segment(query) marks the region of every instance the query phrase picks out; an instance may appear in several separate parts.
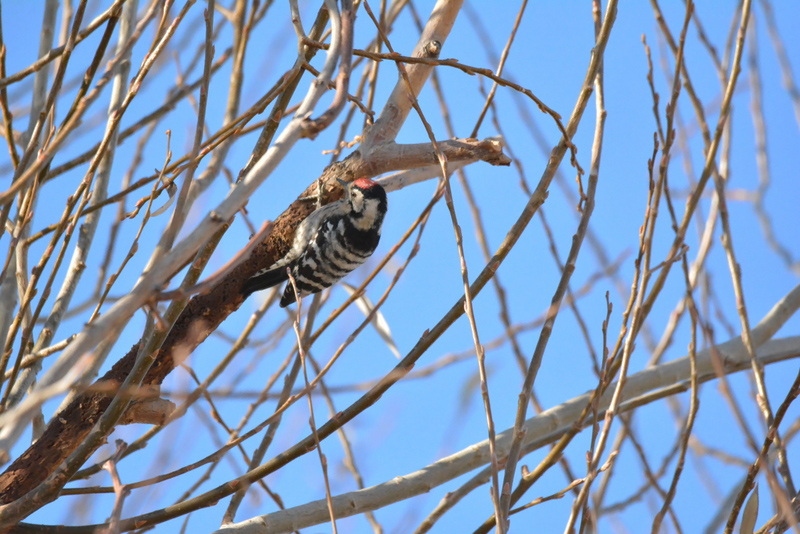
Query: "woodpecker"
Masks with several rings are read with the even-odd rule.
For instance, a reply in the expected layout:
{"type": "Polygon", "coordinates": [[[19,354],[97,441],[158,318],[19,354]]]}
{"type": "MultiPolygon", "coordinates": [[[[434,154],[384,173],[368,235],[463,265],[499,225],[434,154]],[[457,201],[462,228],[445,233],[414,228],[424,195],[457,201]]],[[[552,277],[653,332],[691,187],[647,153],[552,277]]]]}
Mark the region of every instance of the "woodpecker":
{"type": "MultiPolygon", "coordinates": [[[[290,251],[273,265],[258,272],[245,282],[243,289],[245,297],[256,291],[272,287],[288,280],[287,268],[291,273],[301,297],[318,292],[331,286],[366,261],[379,244],[382,223],[387,209],[387,196],[383,187],[369,178],[359,178],[346,187],[345,198],[318,208],[302,221],[296,231],[290,251]]],[[[290,281],[286,286],[279,306],[284,307],[296,301],[295,291],[290,281]]]]}

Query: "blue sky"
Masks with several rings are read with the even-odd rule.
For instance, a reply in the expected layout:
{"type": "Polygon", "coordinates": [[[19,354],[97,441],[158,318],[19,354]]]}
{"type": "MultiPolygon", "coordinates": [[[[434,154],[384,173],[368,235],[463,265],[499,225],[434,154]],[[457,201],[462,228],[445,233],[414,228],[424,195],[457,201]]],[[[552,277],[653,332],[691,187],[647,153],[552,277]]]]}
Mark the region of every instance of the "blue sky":
{"type": "MultiPolygon", "coordinates": [[[[648,187],[647,159],[652,156],[655,127],[642,35],[651,47],[662,121],[670,87],[660,63],[674,71],[673,57],[665,51],[649,4],[623,1],[609,41],[604,64],[607,119],[596,206],[591,225],[612,261],[623,258],[618,274],[629,288],[648,187]]],[[[417,470],[440,458],[486,438],[485,416],[476,383],[477,363],[469,356],[426,378],[403,380],[346,427],[367,486],[417,470]]],[[[533,2],[527,7],[503,75],[530,90],[566,120],[575,103],[595,39],[589,2],[533,2]]],[[[453,230],[444,202],[432,212],[415,257],[382,310],[402,355],[464,294],[453,230]]],[[[796,156],[800,133],[759,6],[754,9],[772,183],[764,201],[779,240],[797,257],[800,253],[795,234],[800,219],[796,156]]],[[[732,232],[752,325],[797,283],[797,278],[766,244],[751,204],[729,199],[732,232]]],[[[499,271],[513,322],[531,322],[546,311],[559,277],[542,224],[537,215],[499,271]]],[[[574,314],[561,310],[534,389],[544,407],[554,406],[595,386],[596,380],[574,314]]],[[[302,140],[254,195],[247,209],[256,226],[277,216],[330,161],[329,151],[339,134],[340,120],[313,141],[302,140]]],[[[492,70],[520,6],[515,2],[472,2],[459,17],[441,56],[492,70]],[[472,20],[479,20],[490,36],[495,52],[488,53],[472,20]]],[[[296,53],[286,5],[279,1],[254,31],[247,57],[243,107],[253,104],[292,62],[296,53]]],[[[171,470],[210,454],[224,435],[201,424],[204,416],[192,411],[136,457],[119,466],[125,483],[153,475],[146,466],[159,460],[171,470]]],[[[527,202],[517,170],[476,163],[466,173],[480,208],[490,249],[495,250],[527,202]]],[[[554,123],[523,96],[499,87],[495,107],[506,141],[534,187],[547,160],[532,134],[526,115],[530,115],[551,147],[559,138],[554,123]]],[[[704,527],[720,503],[703,486],[712,480],[722,497],[743,477],[743,469],[705,458],[706,477],[689,461],[673,505],[686,532],[704,527]]],[[[747,68],[743,68],[734,98],[729,190],[753,190],[758,186],[747,68]]],[[[369,327],[347,350],[328,375],[329,387],[363,383],[383,377],[397,361],[369,327]]],[[[707,445],[753,460],[714,381],[703,386],[696,432],[707,445]]],[[[512,426],[522,377],[507,343],[486,353],[494,422],[499,431],[512,426]]],[[[3,4],[3,35],[8,47],[7,72],[14,73],[35,59],[34,38],[41,23],[41,4],[17,1],[3,4]]],[[[444,66],[438,70],[457,136],[470,135],[490,82],[444,66]]],[[[290,506],[325,497],[317,454],[309,454],[265,480],[290,506]]],[[[266,355],[248,347],[217,384],[257,393],[291,349],[291,335],[266,355]]],[[[602,277],[578,303],[595,351],[601,352],[606,290],[614,307],[608,330],[611,342],[616,339],[627,296],[617,293],[610,279],[602,277]]],[[[378,259],[391,248],[428,202],[436,186],[434,180],[391,194],[378,259]]],[[[684,92],[679,102],[689,153],[674,153],[668,178],[680,217],[689,180],[684,167],[690,161],[695,179],[703,167],[702,145],[693,111],[684,92]]],[[[161,121],[136,176],[146,175],[165,161],[164,130],[171,129],[174,154],[189,150],[196,118],[185,100],[161,121]]],[[[660,402],[637,411],[635,428],[652,465],[658,466],[678,433],[668,403],[660,402]]],[[[717,120],[721,85],[693,26],[688,32],[686,62],[712,128],[717,120]]],[[[716,312],[718,306],[737,334],[740,330],[728,269],[718,230],[708,262],[718,300],[707,314],[719,342],[730,338],[716,312]]],[[[423,495],[375,512],[388,533],[410,532],[447,492],[467,479],[463,477],[423,495]]],[[[32,522],[102,521],[111,501],[105,496],[87,500],[67,496],[29,518],[32,522]]],[[[487,486],[473,492],[434,527],[433,532],[471,532],[492,510],[487,486]]],[[[563,261],[578,223],[574,205],[554,183],[544,209],[563,261]]],[[[562,530],[572,502],[569,497],[532,508],[512,518],[512,532],[525,532],[533,524],[541,533],[562,530]]],[[[158,104],[177,74],[171,59],[153,73],[123,120],[123,128],[158,104]]],[[[86,167],[80,167],[49,185],[39,204],[33,228],[44,227],[60,217],[64,196],[74,190],[86,167]]],[[[606,504],[625,498],[645,480],[629,442],[622,447],[606,504]]],[[[472,279],[485,266],[463,189],[453,180],[454,203],[463,232],[468,269],[472,279]]],[[[651,491],[641,503],[601,521],[600,532],[648,527],[662,501],[651,491]]],[[[463,317],[419,360],[418,369],[473,347],[468,322],[463,317]]],[[[199,473],[183,482],[135,492],[126,504],[125,517],[170,504],[199,473]]],[[[274,456],[308,434],[308,405],[300,401],[287,413],[267,457],[274,456]]],[[[800,66],[800,37],[794,28],[800,9],[793,1],[774,2],[779,32],[796,73],[800,66]]],[[[721,52],[733,14],[728,4],[712,2],[695,7],[709,39],[721,52]]],[[[493,288],[489,284],[475,300],[476,320],[484,344],[503,334],[493,288]]],[[[204,3],[198,1],[171,45],[184,66],[202,40],[200,20],[204,3]]],[[[311,349],[324,362],[364,317],[352,308],[311,349]]],[[[685,286],[676,267],[649,321],[657,340],[685,286]]],[[[355,489],[354,483],[341,464],[341,446],[334,436],[323,442],[334,495],[355,489]]],[[[228,62],[211,84],[207,121],[211,132],[220,128],[231,67],[228,62]]],[[[203,379],[230,344],[214,335],[191,356],[190,366],[203,379]]],[[[791,361],[767,368],[768,387],[774,409],[792,382],[798,365],[791,361]]],[[[212,273],[247,242],[248,230],[239,218],[219,247],[208,269],[212,273]]],[[[580,164],[588,170],[595,120],[591,101],[575,139],[580,164]]],[[[402,14],[390,38],[396,51],[408,54],[419,37],[409,13],[402,14]]],[[[746,374],[730,377],[756,436],[763,435],[746,374]]],[[[438,138],[448,137],[431,85],[420,94],[420,105],[438,138]]],[[[210,531],[218,525],[228,500],[190,516],[188,531],[210,531]]],[[[227,194],[228,184],[220,178],[195,205],[191,220],[199,220],[227,194]]],[[[600,268],[586,243],[572,279],[573,290],[585,285],[600,268]]],[[[98,251],[80,287],[91,292],[114,210],[108,210],[98,236],[98,251]]],[[[673,238],[664,204],[655,238],[654,265],[662,261],[673,238]]],[[[236,337],[260,301],[255,296],[219,328],[221,333],[236,337]]],[[[367,292],[375,302],[411,249],[407,243],[367,292]]],[[[531,499],[558,491],[569,482],[556,467],[527,494],[531,499]]],[[[245,163],[256,137],[252,134],[235,143],[226,163],[234,176],[245,163]]],[[[583,476],[589,432],[578,435],[566,455],[577,476],[583,476]]],[[[202,492],[242,473],[241,455],[219,465],[202,492]]],[[[112,363],[140,336],[145,316],[135,314],[108,363],[112,363]]],[[[378,111],[397,79],[393,65],[383,61],[374,103],[378,111]]],[[[235,425],[253,399],[216,400],[225,422],[235,425]]],[[[259,489],[239,509],[238,520],[275,510],[259,489]]],[[[130,290],[148,256],[136,255],[111,294],[130,290]]],[[[397,140],[403,143],[425,142],[428,136],[412,112],[397,140]]],[[[118,149],[112,193],[132,158],[135,142],[127,141],[118,149]]],[[[684,2],[661,2],[668,24],[676,34],[684,17],[684,2]]],[[[355,47],[365,47],[375,32],[369,17],[358,12],[355,47]]],[[[139,245],[144,252],[158,240],[167,218],[162,216],[148,225],[139,245]]],[[[685,319],[664,358],[683,357],[689,338],[685,319]]],[[[259,326],[254,337],[265,338],[286,316],[275,308],[259,326]]],[[[102,130],[107,96],[88,113],[86,129],[102,130]]],[[[97,44],[95,35],[76,49],[70,78],[97,44]]],[[[115,249],[119,265],[142,216],[125,224],[125,240],[115,249]]],[[[646,342],[639,339],[630,372],[643,369],[650,355],[646,342]]],[[[530,358],[540,333],[537,327],[519,335],[523,353],[530,358]]],[[[362,516],[340,521],[341,532],[372,532],[362,516]]],[[[171,392],[191,387],[187,373],[179,370],[164,385],[171,392]]],[[[80,137],[57,157],[54,166],[91,146],[80,137]]],[[[348,297],[341,288],[334,288],[321,314],[325,316],[348,297]]],[[[112,437],[132,442],[146,427],[120,427],[112,437]]],[[[361,390],[336,394],[336,409],[341,411],[361,395],[361,390]]],[[[26,81],[8,89],[13,100],[26,107],[26,81]]],[[[86,316],[64,323],[57,340],[80,328],[86,316]]],[[[153,34],[149,31],[133,52],[136,69],[153,34]]],[[[488,116],[478,133],[481,138],[500,134],[488,116]]],[[[559,170],[573,191],[575,172],[565,160],[559,170]]],[[[303,2],[303,22],[308,27],[318,4],[303,2]]],[[[322,399],[314,398],[318,426],[328,415],[322,399]]],[[[794,317],[777,336],[797,334],[800,321],[794,317]]],[[[699,235],[693,226],[687,241],[692,259],[699,235]]],[[[533,468],[544,454],[539,451],[520,461],[533,468]]],[[[759,523],[772,515],[764,492],[759,523]]],[[[253,422],[269,416],[273,403],[258,409],[253,422]]],[[[347,140],[360,132],[360,116],[349,127],[347,140]]],[[[418,2],[420,16],[427,17],[433,2],[418,2]]],[[[173,521],[155,529],[170,533],[179,528],[173,521]]],[[[364,268],[349,277],[351,284],[369,272],[364,268]]],[[[225,27],[219,41],[228,44],[231,32],[225,27]]],[[[45,244],[38,242],[30,252],[35,259],[45,244]]],[[[705,218],[711,198],[707,194],[701,208],[705,218]]],[[[105,473],[91,483],[109,485],[105,473]]],[[[685,411],[689,396],[676,397],[685,411]]],[[[307,532],[329,531],[322,524],[307,532]]],[[[295,99],[305,93],[305,77],[295,99]]],[[[669,485],[670,466],[661,486],[669,485]]],[[[793,407],[786,421],[798,417],[793,407]]]]}

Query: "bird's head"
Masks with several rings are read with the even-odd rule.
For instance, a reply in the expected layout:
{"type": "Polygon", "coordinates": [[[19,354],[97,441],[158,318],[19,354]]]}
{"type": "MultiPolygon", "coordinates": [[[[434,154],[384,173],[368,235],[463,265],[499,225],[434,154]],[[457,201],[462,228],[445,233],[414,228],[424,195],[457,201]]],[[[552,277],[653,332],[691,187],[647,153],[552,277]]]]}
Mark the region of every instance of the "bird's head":
{"type": "Polygon", "coordinates": [[[373,180],[366,178],[360,178],[351,183],[346,186],[346,199],[351,205],[354,218],[359,219],[363,219],[364,226],[371,226],[376,222],[380,224],[387,209],[387,196],[383,187],[373,180]]]}

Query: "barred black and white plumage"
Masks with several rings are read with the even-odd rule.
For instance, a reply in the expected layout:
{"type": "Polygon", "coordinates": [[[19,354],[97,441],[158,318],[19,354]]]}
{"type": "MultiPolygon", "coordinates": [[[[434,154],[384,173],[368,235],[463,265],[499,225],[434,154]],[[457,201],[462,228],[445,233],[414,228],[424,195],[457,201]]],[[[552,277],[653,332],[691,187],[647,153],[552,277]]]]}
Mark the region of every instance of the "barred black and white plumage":
{"type": "MultiPolygon", "coordinates": [[[[287,267],[290,271],[301,296],[316,293],[331,286],[368,259],[377,247],[380,238],[382,222],[387,210],[387,196],[382,186],[367,178],[360,178],[349,185],[344,199],[320,207],[303,220],[296,231],[291,249],[284,257],[271,266],[258,272],[245,283],[243,290],[245,297],[255,291],[272,287],[288,280],[287,267]]],[[[296,301],[295,289],[288,283],[279,304],[283,308],[296,301]]]]}

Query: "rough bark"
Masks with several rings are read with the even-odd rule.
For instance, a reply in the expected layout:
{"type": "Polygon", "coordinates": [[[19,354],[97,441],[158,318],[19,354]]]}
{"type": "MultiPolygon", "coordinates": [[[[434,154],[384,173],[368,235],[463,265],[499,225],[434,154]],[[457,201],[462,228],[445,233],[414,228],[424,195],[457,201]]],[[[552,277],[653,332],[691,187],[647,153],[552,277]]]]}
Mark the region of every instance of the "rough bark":
{"type": "MultiPolygon", "coordinates": [[[[237,310],[245,300],[241,290],[244,283],[259,270],[272,264],[289,250],[297,225],[315,209],[318,183],[322,181],[324,192],[323,204],[342,198],[343,190],[337,179],[349,182],[362,177],[371,177],[403,167],[403,162],[414,168],[436,163],[435,153],[428,144],[428,154],[422,154],[421,145],[396,145],[388,143],[377,147],[364,157],[358,150],[344,160],[331,165],[276,219],[268,236],[254,248],[249,257],[236,266],[206,293],[194,295],[178,318],[157,353],[153,364],[142,382],[142,386],[158,386],[175,367],[178,355],[187,355],[200,345],[230,314],[237,310]]],[[[0,477],[0,503],[7,504],[20,498],[43,482],[85,439],[111,402],[113,394],[125,380],[135,363],[139,347],[138,342],[101,378],[52,419],[42,436],[11,464],[0,477]]],[[[441,142],[440,147],[451,161],[482,160],[493,165],[509,165],[510,159],[503,154],[500,142],[488,140],[461,139],[441,142]]]]}

